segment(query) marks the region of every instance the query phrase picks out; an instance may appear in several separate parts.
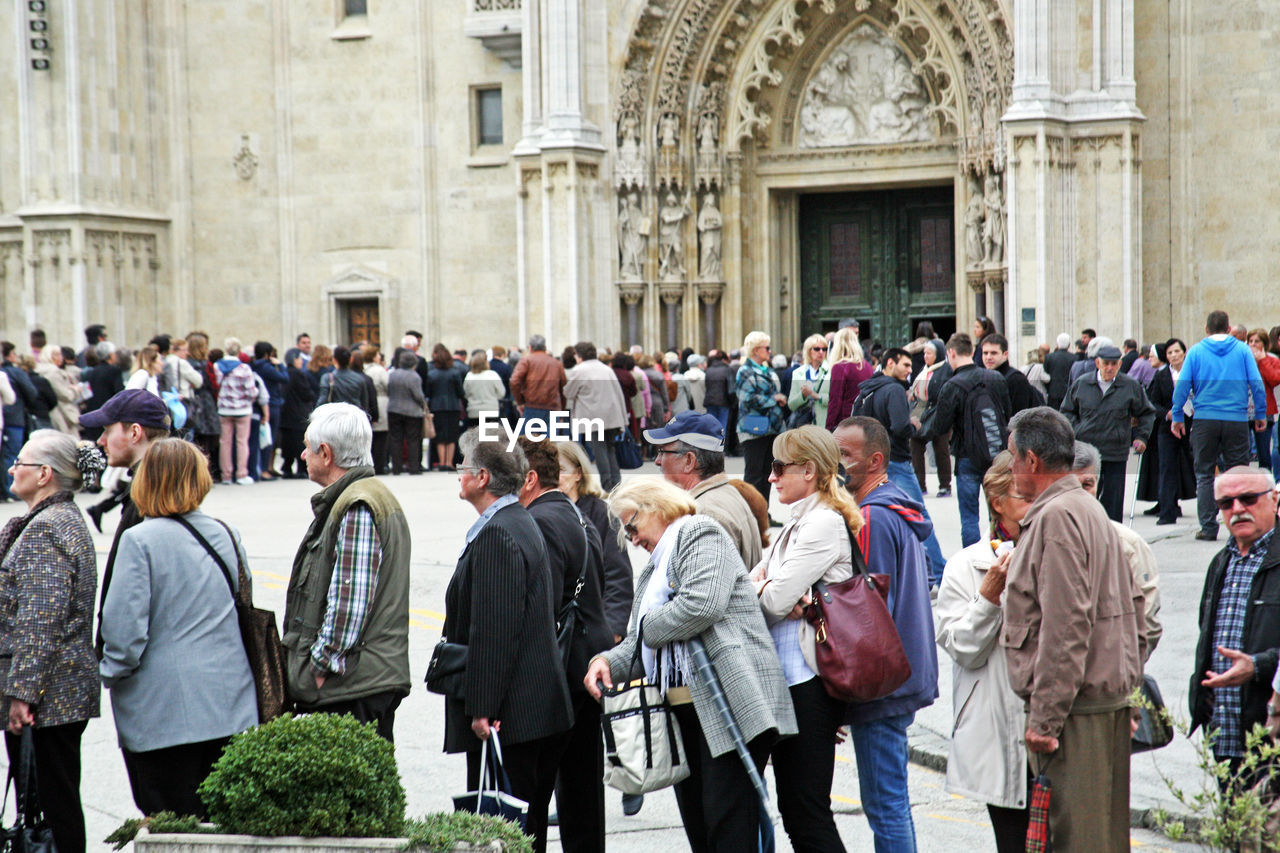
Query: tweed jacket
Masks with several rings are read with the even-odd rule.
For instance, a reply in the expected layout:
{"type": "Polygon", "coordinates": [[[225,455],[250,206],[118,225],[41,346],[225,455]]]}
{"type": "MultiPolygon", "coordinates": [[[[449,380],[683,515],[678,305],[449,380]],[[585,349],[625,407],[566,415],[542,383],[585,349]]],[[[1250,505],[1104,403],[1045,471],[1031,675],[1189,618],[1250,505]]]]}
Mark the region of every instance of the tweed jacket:
{"type": "Polygon", "coordinates": [[[93,543],[79,509],[71,499],[53,503],[44,502],[0,563],[0,696],[0,712],[6,720],[10,698],[16,698],[33,706],[36,727],[55,726],[99,716],[100,687],[92,644],[92,618],[97,575],[93,543]]]}
{"type": "MultiPolygon", "coordinates": [[[[747,742],[771,730],[784,737],[798,732],[789,690],[752,583],[734,545],[719,524],[706,516],[694,515],[684,525],[674,543],[668,565],[668,580],[675,592],[669,601],[644,616],[644,643],[656,648],[697,637],[702,639],[739,728],[747,742]]],[[[617,647],[601,655],[609,663],[613,684],[622,684],[643,675],[641,666],[631,669],[633,658],[637,658],[639,607],[655,567],[651,560],[637,581],[628,635],[617,647]]],[[[713,758],[733,751],[733,739],[713,705],[709,686],[695,676],[689,685],[697,715],[713,758]]]]}

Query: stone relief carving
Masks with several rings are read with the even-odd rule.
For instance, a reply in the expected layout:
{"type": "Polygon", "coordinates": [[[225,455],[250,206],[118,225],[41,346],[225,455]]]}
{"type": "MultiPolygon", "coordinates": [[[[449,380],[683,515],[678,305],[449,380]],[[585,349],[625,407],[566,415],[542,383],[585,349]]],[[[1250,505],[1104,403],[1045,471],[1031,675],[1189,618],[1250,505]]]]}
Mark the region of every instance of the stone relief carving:
{"type": "Polygon", "coordinates": [[[669,188],[659,210],[659,278],[664,281],[679,281],[685,278],[683,231],[685,218],[692,214],[689,204],[688,193],[682,198],[677,195],[674,189],[669,188]]]}
{"type": "Polygon", "coordinates": [[[716,204],[716,193],[708,192],[704,197],[697,221],[700,243],[700,251],[699,278],[704,281],[719,281],[723,279],[722,256],[722,239],[723,217],[716,204]]]}
{"type": "Polygon", "coordinates": [[[258,157],[252,152],[250,134],[242,133],[240,139],[240,147],[233,159],[233,164],[239,178],[246,181],[251,180],[256,173],[258,165],[258,157]]]}
{"type": "Polygon", "coordinates": [[[800,113],[800,147],[835,147],[865,144],[932,141],[935,137],[929,118],[930,97],[921,79],[914,73],[907,57],[888,35],[867,22],[854,30],[810,79],[800,113]]]}
{"type": "Polygon", "coordinates": [[[678,146],[679,128],[680,124],[679,117],[673,113],[664,113],[659,120],[659,142],[662,148],[674,148],[678,146]]]}
{"type": "Polygon", "coordinates": [[[619,198],[618,231],[620,254],[620,278],[625,281],[638,281],[643,279],[644,262],[651,225],[649,219],[645,217],[640,207],[638,190],[624,194],[619,198]]]}
{"type": "Polygon", "coordinates": [[[969,188],[969,199],[964,213],[966,258],[969,266],[973,267],[981,264],[985,257],[983,232],[986,213],[982,188],[978,181],[971,177],[968,182],[969,188]]]}
{"type": "Polygon", "coordinates": [[[986,176],[983,196],[986,214],[983,231],[984,249],[985,249],[984,260],[989,265],[999,265],[1004,264],[1006,227],[1005,218],[1005,205],[1000,178],[997,174],[991,173],[986,176]]]}

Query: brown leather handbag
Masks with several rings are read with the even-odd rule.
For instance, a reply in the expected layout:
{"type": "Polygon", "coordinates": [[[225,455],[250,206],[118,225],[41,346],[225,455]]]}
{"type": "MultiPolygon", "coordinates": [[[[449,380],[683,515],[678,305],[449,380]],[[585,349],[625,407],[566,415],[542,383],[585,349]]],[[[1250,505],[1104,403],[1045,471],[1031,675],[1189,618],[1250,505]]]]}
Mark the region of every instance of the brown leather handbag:
{"type": "Polygon", "coordinates": [[[832,584],[814,583],[812,603],[805,608],[805,617],[816,631],[815,646],[818,673],[828,694],[836,699],[847,702],[866,702],[887,696],[907,681],[911,674],[911,667],[886,602],[890,584],[888,574],[869,574],[862,552],[847,527],[855,572],[849,580],[832,584]]]}

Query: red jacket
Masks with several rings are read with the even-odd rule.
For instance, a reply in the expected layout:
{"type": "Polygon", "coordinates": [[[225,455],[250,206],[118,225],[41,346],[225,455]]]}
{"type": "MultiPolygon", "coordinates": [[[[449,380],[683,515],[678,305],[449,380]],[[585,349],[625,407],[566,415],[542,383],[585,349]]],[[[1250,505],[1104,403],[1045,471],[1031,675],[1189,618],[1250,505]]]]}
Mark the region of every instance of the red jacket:
{"type": "Polygon", "coordinates": [[[1266,391],[1266,416],[1275,416],[1278,412],[1274,390],[1276,386],[1280,384],[1280,358],[1269,354],[1260,359],[1257,363],[1266,391]]]}

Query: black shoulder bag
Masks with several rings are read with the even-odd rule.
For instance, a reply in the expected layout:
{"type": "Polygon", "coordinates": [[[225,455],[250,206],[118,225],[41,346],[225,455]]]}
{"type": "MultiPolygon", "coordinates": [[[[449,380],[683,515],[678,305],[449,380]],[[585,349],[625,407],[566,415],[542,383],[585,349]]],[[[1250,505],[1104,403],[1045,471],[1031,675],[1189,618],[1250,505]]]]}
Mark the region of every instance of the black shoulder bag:
{"type": "Polygon", "coordinates": [[[10,787],[16,787],[15,818],[13,826],[4,828],[0,843],[0,850],[11,853],[57,853],[52,830],[49,826],[38,797],[34,747],[34,734],[31,726],[26,724],[21,731],[19,754],[17,766],[11,766],[5,793],[6,804],[10,787]]]}
{"type": "Polygon", "coordinates": [[[575,633],[581,633],[578,598],[584,585],[591,558],[589,536],[586,529],[586,521],[575,505],[570,500],[570,506],[575,510],[584,538],[584,555],[582,568],[576,582],[573,595],[570,601],[566,602],[557,614],[556,620],[557,630],[557,642],[563,667],[567,669],[570,657],[572,643],[575,633]]]}

